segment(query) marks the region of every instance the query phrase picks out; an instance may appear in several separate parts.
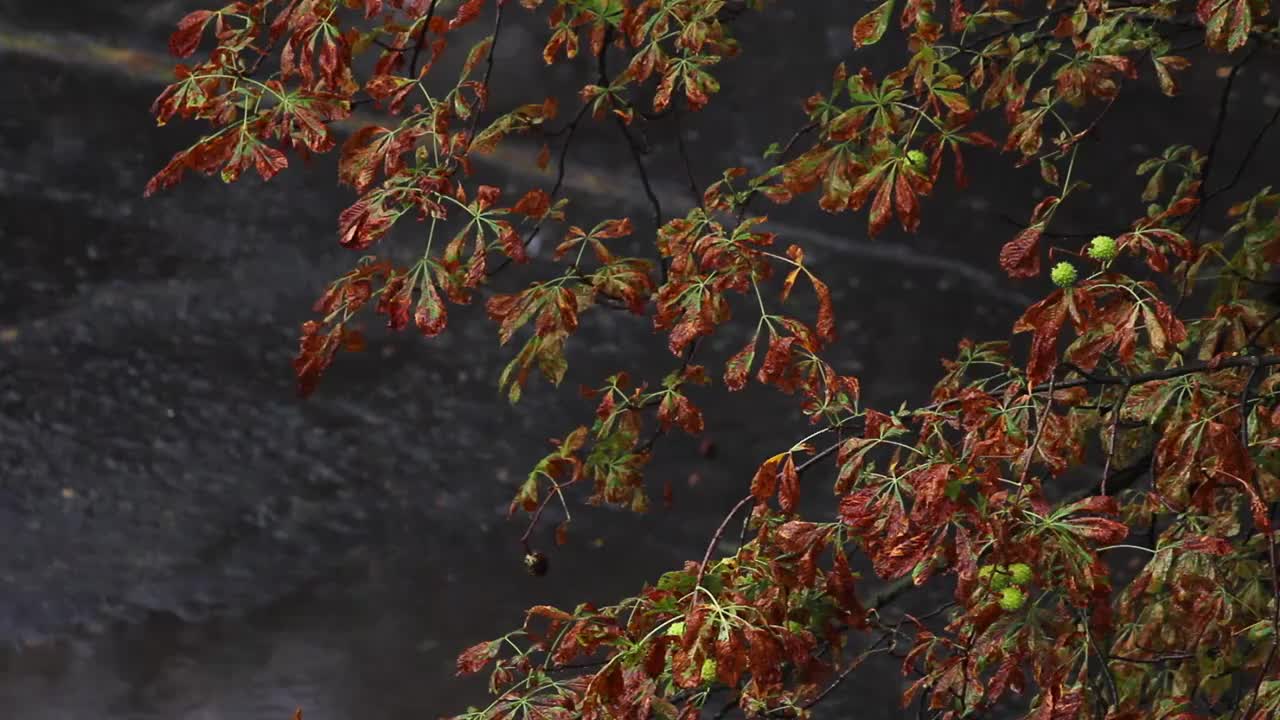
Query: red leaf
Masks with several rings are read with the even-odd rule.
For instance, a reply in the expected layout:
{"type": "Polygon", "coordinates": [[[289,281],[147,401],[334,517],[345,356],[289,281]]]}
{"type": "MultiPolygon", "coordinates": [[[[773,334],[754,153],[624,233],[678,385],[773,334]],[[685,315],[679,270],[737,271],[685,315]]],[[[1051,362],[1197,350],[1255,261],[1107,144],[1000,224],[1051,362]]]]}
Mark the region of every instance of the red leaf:
{"type": "Polygon", "coordinates": [[[448,30],[452,31],[467,24],[475,19],[479,14],[485,0],[468,0],[459,7],[456,15],[448,24],[448,30]]]}
{"type": "Polygon", "coordinates": [[[1019,233],[1011,240],[1003,246],[1000,252],[999,261],[1001,267],[1011,278],[1027,278],[1037,276],[1040,272],[1039,242],[1043,227],[1039,225],[1032,225],[1019,233]]]}
{"type": "Polygon", "coordinates": [[[788,273],[784,280],[779,296],[780,300],[785,302],[789,297],[795,282],[803,268],[798,265],[788,273]]]}
{"type": "Polygon", "coordinates": [[[388,327],[399,331],[408,325],[413,288],[407,282],[407,275],[398,275],[388,281],[378,302],[376,312],[388,315],[388,327]]]}
{"type": "Polygon", "coordinates": [[[831,571],[826,576],[826,590],[835,601],[837,606],[846,613],[848,622],[852,625],[860,628],[865,626],[866,612],[856,593],[855,580],[844,553],[837,548],[835,552],[831,571]]]}
{"type": "Polygon", "coordinates": [[[786,553],[798,553],[805,552],[821,540],[825,540],[827,533],[817,523],[797,520],[793,520],[785,523],[776,529],[776,536],[779,547],[786,553]]]}
{"type": "Polygon", "coordinates": [[[1034,384],[1047,380],[1057,362],[1057,347],[1059,334],[1068,314],[1066,295],[1062,290],[1056,290],[1043,300],[1029,308],[1013,327],[1015,333],[1030,331],[1034,333],[1027,371],[1029,381],[1034,384]]]}
{"type": "Polygon", "coordinates": [[[790,364],[791,356],[791,348],[795,341],[796,337],[783,337],[775,335],[770,338],[768,349],[761,367],[757,374],[757,379],[762,383],[769,384],[779,381],[785,374],[790,364]]]}
{"type": "Polygon", "coordinates": [[[1076,534],[1104,545],[1110,545],[1120,542],[1128,536],[1129,530],[1127,525],[1119,521],[1098,517],[1085,517],[1071,520],[1068,524],[1071,531],[1076,534]]]}
{"type": "Polygon", "coordinates": [[[753,337],[751,341],[727,361],[724,376],[725,385],[731,391],[741,390],[746,384],[754,358],[756,346],[758,342],[758,335],[753,337]]]}
{"type": "Polygon", "coordinates": [[[169,40],[169,50],[176,57],[187,57],[193,54],[199,46],[200,39],[207,24],[214,13],[208,10],[197,10],[184,17],[178,24],[177,30],[172,34],[169,40]]]}
{"type": "Polygon", "coordinates": [[[904,230],[908,232],[915,232],[918,228],[920,220],[919,215],[919,205],[914,188],[912,187],[907,173],[900,171],[896,173],[894,185],[894,198],[899,220],[904,230]]]}
{"type": "Polygon", "coordinates": [[[878,553],[872,558],[875,570],[883,579],[895,579],[905,575],[913,570],[917,564],[925,558],[931,548],[931,533],[918,533],[896,542],[887,552],[878,553]]]}
{"type": "Polygon", "coordinates": [[[753,478],[751,486],[751,494],[759,502],[765,502],[777,491],[778,477],[778,464],[784,456],[789,456],[784,453],[772,457],[765,461],[757,470],[753,478]]]}
{"type": "Polygon", "coordinates": [[[918,470],[910,475],[910,481],[916,492],[915,502],[912,507],[911,515],[913,521],[923,527],[933,527],[946,518],[938,518],[939,513],[945,508],[947,482],[951,473],[953,465],[940,463],[918,470]]]}
{"type": "Polygon", "coordinates": [[[456,674],[460,676],[476,673],[496,656],[501,644],[497,641],[485,641],[468,648],[459,655],[456,662],[456,674]]]}
{"type": "Polygon", "coordinates": [[[1231,554],[1233,547],[1230,542],[1222,538],[1205,535],[1183,541],[1180,546],[1184,551],[1193,552],[1200,552],[1213,555],[1224,556],[1231,554]]]}
{"type": "Polygon", "coordinates": [[[341,344],[342,326],[337,326],[325,334],[320,334],[321,324],[315,321],[309,321],[303,324],[298,353],[293,360],[293,365],[297,379],[297,390],[299,395],[303,397],[309,396],[316,389],[320,377],[331,363],[341,344]]]}
{"type": "Polygon", "coordinates": [[[817,333],[824,343],[832,343],[836,340],[835,318],[830,290],[826,284],[815,277],[811,277],[818,303],[818,313],[816,327],[817,333]]]}
{"type": "Polygon", "coordinates": [[[146,185],[143,194],[144,198],[149,197],[158,192],[172,187],[179,183],[189,164],[189,155],[185,150],[175,154],[166,165],[151,178],[146,185]]]}
{"type": "Polygon", "coordinates": [[[882,183],[877,191],[870,208],[868,233],[870,237],[875,237],[886,227],[890,219],[891,203],[891,194],[893,182],[889,180],[882,183]]]}
{"type": "Polygon", "coordinates": [[[545,191],[536,188],[529,191],[511,208],[512,212],[522,214],[535,219],[543,217],[549,208],[551,201],[550,197],[545,191]]]}
{"type": "Polygon", "coordinates": [[[505,254],[517,263],[524,263],[528,261],[524,243],[522,238],[512,225],[508,221],[500,220],[495,223],[499,230],[499,240],[505,254]]]}
{"type": "Polygon", "coordinates": [[[621,237],[628,235],[633,231],[633,227],[630,218],[623,218],[608,220],[601,222],[594,228],[590,234],[594,237],[600,239],[605,239],[621,237]]]}
{"type": "Polygon", "coordinates": [[[342,212],[339,217],[339,239],[342,246],[353,249],[365,249],[371,246],[384,235],[391,225],[390,219],[378,212],[379,208],[367,198],[362,198],[342,212]]]}
{"type": "Polygon", "coordinates": [[[269,180],[288,166],[286,156],[278,150],[261,143],[254,143],[252,150],[252,156],[255,168],[264,181],[269,180]]]}
{"type": "Polygon", "coordinates": [[[428,279],[424,279],[421,286],[422,293],[414,317],[415,323],[424,336],[432,337],[442,333],[447,324],[447,311],[433,283],[428,279]]]}
{"type": "Polygon", "coordinates": [[[783,646],[769,631],[753,627],[746,631],[749,643],[748,662],[753,681],[757,686],[768,688],[778,685],[782,680],[783,646]]]}
{"type": "Polygon", "coordinates": [[[1094,495],[1071,504],[1065,510],[1070,513],[1081,512],[1089,512],[1105,514],[1114,514],[1118,512],[1119,508],[1118,502],[1114,496],[1106,495],[1094,495]]]}
{"type": "Polygon", "coordinates": [[[885,2],[858,20],[852,28],[852,39],[855,46],[859,48],[874,44],[882,38],[888,26],[895,0],[886,0],[885,2]]]}
{"type": "Polygon", "coordinates": [[[781,482],[778,496],[780,509],[785,513],[793,513],[797,508],[800,490],[798,473],[792,454],[787,454],[780,477],[781,482]]]}

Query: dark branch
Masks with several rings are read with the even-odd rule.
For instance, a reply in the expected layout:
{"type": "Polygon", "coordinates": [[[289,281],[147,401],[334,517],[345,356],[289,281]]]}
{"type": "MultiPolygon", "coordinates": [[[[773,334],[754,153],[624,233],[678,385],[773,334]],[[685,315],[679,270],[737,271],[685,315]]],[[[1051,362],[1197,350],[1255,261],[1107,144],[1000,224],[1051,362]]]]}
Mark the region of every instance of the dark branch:
{"type": "MultiPolygon", "coordinates": [[[[426,36],[437,5],[438,0],[432,0],[422,24],[417,37],[415,41],[413,53],[411,57],[408,76],[412,78],[417,76],[417,64],[424,45],[426,36]]],[[[499,12],[501,9],[501,5],[499,5],[499,12]]]]}

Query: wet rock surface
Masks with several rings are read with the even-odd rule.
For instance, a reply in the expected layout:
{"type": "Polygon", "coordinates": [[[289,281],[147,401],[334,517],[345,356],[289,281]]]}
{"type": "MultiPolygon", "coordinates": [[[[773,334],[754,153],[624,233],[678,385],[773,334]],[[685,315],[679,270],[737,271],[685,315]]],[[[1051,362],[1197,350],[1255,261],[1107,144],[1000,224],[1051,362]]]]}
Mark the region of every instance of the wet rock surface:
{"type": "MultiPolygon", "coordinates": [[[[450,331],[436,340],[371,331],[369,352],[342,356],[315,398],[296,400],[289,363],[299,324],[322,286],[355,261],[334,239],[334,218],[351,197],[334,186],[331,158],[296,166],[267,186],[251,180],[231,186],[196,177],[161,198],[142,201],[140,188],[190,130],[157,131],[147,114],[169,25],[198,2],[32,3],[0,0],[0,83],[9,96],[0,119],[0,534],[0,684],[0,706],[12,718],[284,718],[299,704],[312,719],[452,714],[482,696],[480,684],[451,678],[456,650],[519,624],[522,609],[536,603],[608,602],[701,550],[723,512],[741,492],[761,454],[804,434],[806,426],[784,398],[754,390],[710,403],[707,424],[721,451],[709,461],[685,438],[667,440],[650,477],[676,480],[678,507],[643,518],[589,507],[574,513],[572,545],[552,553],[553,573],[541,580],[521,573],[517,539],[524,525],[503,519],[514,486],[545,448],[545,439],[573,427],[591,412],[571,387],[599,382],[622,358],[659,376],[673,361],[643,322],[620,316],[593,317],[574,344],[569,381],[556,393],[540,384],[514,409],[496,394],[496,377],[508,357],[478,307],[455,313],[450,331]]],[[[1010,232],[998,212],[1027,207],[1029,182],[979,170],[974,196],[999,199],[1000,208],[939,197],[920,237],[868,242],[862,217],[780,214],[776,229],[826,265],[842,325],[838,363],[861,376],[871,404],[919,400],[960,337],[1000,337],[1033,287],[1014,287],[987,271],[1010,232]]],[[[781,9],[794,42],[817,48],[784,74],[749,52],[734,72],[757,81],[739,94],[726,76],[727,104],[688,125],[702,178],[789,133],[807,86],[776,100],[760,79],[817,78],[845,48],[821,38],[845,27],[781,9]],[[741,110],[763,102],[768,121],[747,125],[741,110]]],[[[615,138],[587,135],[571,169],[577,212],[590,219],[648,212],[615,138]]],[[[869,678],[852,687],[865,717],[896,717],[894,686],[869,678]]],[[[518,167],[537,147],[518,147],[482,169],[515,188],[534,180],[518,167]]],[[[1081,228],[1118,224],[1138,207],[1125,199],[1065,219],[1081,228]]],[[[1145,137],[1158,150],[1164,134],[1205,132],[1210,120],[1197,116],[1184,127],[1152,126],[1145,137]]],[[[1118,126],[1144,122],[1141,93],[1117,106],[1118,126]]],[[[681,209],[681,184],[659,187],[668,214],[681,209]]],[[[707,357],[722,357],[746,338],[720,337],[707,357]]],[[[655,163],[672,161],[672,145],[655,136],[655,163]]],[[[744,45],[769,37],[767,25],[744,27],[744,45]]],[[[512,87],[537,81],[532,68],[513,71],[512,87]]],[[[518,42],[539,44],[534,28],[518,42]]]]}

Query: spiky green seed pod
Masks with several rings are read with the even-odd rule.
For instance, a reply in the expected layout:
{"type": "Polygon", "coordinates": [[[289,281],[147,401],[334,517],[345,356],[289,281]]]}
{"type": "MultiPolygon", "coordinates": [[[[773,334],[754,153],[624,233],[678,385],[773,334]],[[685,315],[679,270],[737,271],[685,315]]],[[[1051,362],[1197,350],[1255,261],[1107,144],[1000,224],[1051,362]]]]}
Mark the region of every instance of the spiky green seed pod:
{"type": "Polygon", "coordinates": [[[1024,585],[1031,581],[1033,574],[1031,567],[1025,563],[1016,563],[1009,566],[1009,572],[1013,583],[1017,585],[1024,585]]]}
{"type": "Polygon", "coordinates": [[[1001,592],[1001,597],[999,601],[1000,608],[1010,612],[1018,610],[1025,604],[1027,597],[1025,593],[1018,587],[1006,587],[1001,592]]]}
{"type": "Polygon", "coordinates": [[[1102,262],[1108,262],[1115,259],[1118,254],[1118,247],[1116,241],[1112,237],[1104,235],[1098,235],[1091,240],[1090,246],[1087,251],[1089,257],[1102,262]]]}
{"type": "Polygon", "coordinates": [[[1078,276],[1076,268],[1070,263],[1064,261],[1055,265],[1051,271],[1051,279],[1056,286],[1063,288],[1068,288],[1074,284],[1078,276]]]}
{"type": "Polygon", "coordinates": [[[914,149],[907,153],[907,158],[910,165],[917,170],[921,170],[925,168],[927,161],[927,156],[922,150],[914,149]]]}
{"type": "Polygon", "coordinates": [[[705,658],[701,667],[701,679],[705,682],[709,683],[715,681],[717,677],[717,663],[715,659],[711,658],[705,658]]]}
{"type": "Polygon", "coordinates": [[[981,581],[985,582],[989,580],[994,570],[994,566],[990,565],[984,565],[979,568],[978,577],[981,581]]]}
{"type": "Polygon", "coordinates": [[[991,587],[995,590],[1000,591],[1008,587],[1011,579],[1009,571],[1004,565],[996,566],[991,577],[990,582],[991,587]]]}

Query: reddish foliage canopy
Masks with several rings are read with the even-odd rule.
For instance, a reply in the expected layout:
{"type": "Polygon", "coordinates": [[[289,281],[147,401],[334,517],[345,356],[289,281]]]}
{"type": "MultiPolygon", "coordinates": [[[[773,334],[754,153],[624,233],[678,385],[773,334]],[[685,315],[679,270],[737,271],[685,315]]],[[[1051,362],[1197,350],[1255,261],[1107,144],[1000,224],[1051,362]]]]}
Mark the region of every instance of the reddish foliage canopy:
{"type": "MultiPolygon", "coordinates": [[[[145,187],[149,195],[196,171],[234,181],[249,169],[270,180],[298,156],[332,151],[345,122],[338,175],[358,196],[338,217],[338,242],[368,255],[324,291],[303,331],[295,366],[301,394],[310,394],[339,351],[363,347],[355,317],[368,304],[396,331],[413,324],[427,338],[448,331],[449,309],[481,294],[502,345],[520,339],[499,385],[517,403],[535,370],[556,385],[568,374],[567,352],[586,313],[618,310],[653,319],[677,365],[656,385],[620,372],[587,390],[595,417],[556,440],[511,501],[534,528],[549,502],[569,503],[573,485],[591,486],[588,502],[649,507],[644,469],[663,431],[705,432],[696,394],[720,382],[732,392],[754,381],[794,395],[816,432],[763,462],[701,557],[609,607],[532,607],[522,628],[462,652],[458,673],[489,671],[495,701],[460,718],[694,718],[712,702],[753,715],[802,717],[873,653],[899,656],[922,717],[976,717],[1004,702],[1037,720],[1273,718],[1280,714],[1275,510],[1280,499],[1280,309],[1256,292],[1280,260],[1280,193],[1237,191],[1239,177],[1208,191],[1215,147],[1172,146],[1139,166],[1147,212],[1111,236],[1078,247],[1050,231],[1059,208],[1088,196],[1075,161],[1121,91],[1147,81],[1171,97],[1191,59],[1176,52],[1237,54],[1236,66],[1274,52],[1280,36],[1269,3],[1259,0],[1019,2],[887,0],[850,22],[854,49],[878,44],[894,22],[906,39],[906,63],[884,75],[835,67],[830,91],[807,99],[801,132],[765,153],[775,163],[761,175],[730,167],[683,216],[657,222],[651,258],[621,255],[619,239],[638,234],[631,218],[570,219],[560,181],[512,196],[478,180],[471,160],[520,135],[545,139],[537,164],[547,169],[556,142],[560,177],[576,130],[586,121],[614,124],[634,150],[633,127],[706,106],[720,89],[716,66],[741,51],[731,29],[739,12],[771,12],[767,0],[521,0],[517,10],[504,0],[244,0],[186,16],[169,42],[175,56],[202,58],[181,66],[152,109],[161,125],[175,117],[208,121],[212,133],[176,155],[145,187]],[[925,407],[880,412],[861,403],[859,379],[838,373],[823,356],[837,338],[832,293],[800,245],[783,243],[749,207],[758,195],[782,205],[812,193],[825,212],[866,212],[871,237],[895,223],[911,233],[948,164],[956,186],[966,187],[966,155],[1004,153],[1052,188],[994,259],[1012,280],[1041,277],[1044,257],[1072,256],[1051,271],[1058,287],[1026,309],[1011,329],[1028,344],[962,342],[925,407]],[[548,22],[543,62],[595,64],[600,77],[579,92],[574,117],[552,132],[562,99],[534,97],[501,113],[489,108],[489,84],[505,16],[532,12],[548,22]],[[535,233],[562,224],[553,274],[509,293],[491,292],[491,279],[512,263],[526,263],[535,233]],[[405,267],[382,249],[407,215],[429,228],[419,260],[405,267]],[[921,617],[889,612],[892,600],[923,584],[952,590],[953,601],[921,617]],[[827,519],[803,517],[800,499],[817,492],[811,473],[834,456],[834,497],[827,519]],[[744,343],[717,371],[697,363],[700,340],[719,333],[744,343]],[[1229,233],[1203,242],[1198,231],[1210,201],[1232,192],[1229,233]],[[731,557],[712,558],[733,515],[748,507],[750,534],[731,557]],[[876,596],[860,596],[853,560],[863,557],[886,584],[876,596]],[[816,298],[816,316],[799,318],[784,309],[797,284],[816,298]],[[1117,546],[1143,551],[1144,565],[1123,574],[1107,563],[1117,546]],[[1173,31],[1195,31],[1200,47],[1172,48],[1173,31]],[[436,82],[446,58],[462,65],[457,82],[436,82]],[[1003,134],[1003,141],[976,129],[990,115],[1003,134]],[[733,322],[735,312],[757,313],[753,327],[733,322]]],[[[530,568],[547,568],[524,534],[530,568]]]]}

